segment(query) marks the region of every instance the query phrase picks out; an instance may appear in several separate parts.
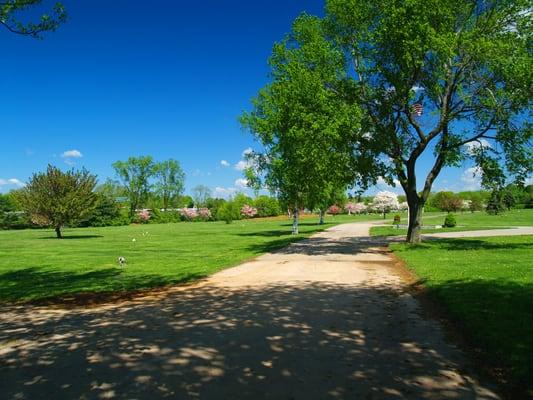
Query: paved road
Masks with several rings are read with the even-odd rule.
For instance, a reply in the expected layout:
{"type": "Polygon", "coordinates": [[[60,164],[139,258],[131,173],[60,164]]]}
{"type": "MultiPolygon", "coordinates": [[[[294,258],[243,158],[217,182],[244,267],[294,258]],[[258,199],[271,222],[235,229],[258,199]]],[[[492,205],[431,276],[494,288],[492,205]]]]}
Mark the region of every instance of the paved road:
{"type": "Polygon", "coordinates": [[[218,273],[199,283],[154,293],[128,301],[89,308],[64,309],[48,307],[11,306],[0,309],[0,397],[7,399],[334,399],[498,399],[493,392],[472,377],[460,351],[445,341],[439,323],[422,317],[418,302],[408,294],[388,254],[379,247],[386,243],[367,236],[370,224],[348,224],[338,226],[275,253],[218,273]]]}

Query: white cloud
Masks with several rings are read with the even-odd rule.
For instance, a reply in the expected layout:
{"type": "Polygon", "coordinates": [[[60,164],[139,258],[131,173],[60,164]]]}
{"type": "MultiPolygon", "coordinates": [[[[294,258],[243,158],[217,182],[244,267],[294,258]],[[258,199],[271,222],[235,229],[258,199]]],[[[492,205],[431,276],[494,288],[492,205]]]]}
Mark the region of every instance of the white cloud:
{"type": "Polygon", "coordinates": [[[242,171],[250,166],[250,164],[248,161],[242,160],[235,164],[234,168],[239,171],[242,171]]]}
{"type": "Polygon", "coordinates": [[[242,157],[245,157],[253,152],[253,149],[251,147],[247,147],[249,148],[244,149],[242,153],[242,157]]]}
{"type": "Polygon", "coordinates": [[[69,150],[62,153],[61,157],[66,158],[81,158],[83,157],[82,153],[78,150],[72,149],[74,150],[69,150]]]}
{"type": "Polygon", "coordinates": [[[477,141],[469,142],[464,145],[469,153],[474,153],[477,149],[481,148],[488,149],[486,148],[491,148],[492,146],[487,140],[482,138],[477,141]]]}
{"type": "Polygon", "coordinates": [[[236,180],[235,179],[234,185],[239,188],[241,188],[243,189],[248,187],[248,180],[244,178],[240,178],[236,180]]]}
{"type": "Polygon", "coordinates": [[[221,160],[220,163],[221,166],[224,167],[229,167],[230,165],[230,163],[229,162],[225,160],[221,160]]]}
{"type": "Polygon", "coordinates": [[[481,185],[482,170],[478,167],[471,167],[465,170],[464,170],[461,176],[461,181],[464,183],[463,188],[466,190],[476,190],[480,189],[481,185]]]}
{"type": "Polygon", "coordinates": [[[416,92],[423,91],[424,89],[423,87],[416,85],[414,85],[411,89],[416,92]]]}
{"type": "Polygon", "coordinates": [[[21,181],[18,179],[14,178],[6,179],[1,179],[0,177],[0,186],[14,185],[20,187],[24,186],[25,184],[21,181]]]}
{"type": "Polygon", "coordinates": [[[212,195],[216,198],[222,198],[227,199],[231,197],[237,193],[239,191],[235,188],[231,187],[227,188],[221,187],[216,187],[212,195]]]}

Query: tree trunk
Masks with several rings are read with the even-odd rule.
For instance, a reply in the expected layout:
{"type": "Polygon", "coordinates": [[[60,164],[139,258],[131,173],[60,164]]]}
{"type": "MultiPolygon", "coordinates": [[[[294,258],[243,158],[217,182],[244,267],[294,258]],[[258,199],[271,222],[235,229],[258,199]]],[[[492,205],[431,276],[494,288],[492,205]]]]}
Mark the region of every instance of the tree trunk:
{"type": "Polygon", "coordinates": [[[407,242],[411,244],[417,244],[421,242],[421,237],[420,237],[422,214],[424,203],[418,200],[414,201],[408,201],[409,209],[409,221],[407,237],[407,242]]]}
{"type": "Polygon", "coordinates": [[[298,227],[298,223],[299,213],[298,209],[295,209],[293,213],[293,217],[292,232],[293,235],[297,235],[299,232],[298,227]]]}
{"type": "Polygon", "coordinates": [[[56,236],[58,239],[62,239],[61,227],[57,226],[58,227],[55,227],[56,236]]]}
{"type": "Polygon", "coordinates": [[[324,213],[320,208],[319,213],[319,225],[323,225],[324,223],[324,213]]]}

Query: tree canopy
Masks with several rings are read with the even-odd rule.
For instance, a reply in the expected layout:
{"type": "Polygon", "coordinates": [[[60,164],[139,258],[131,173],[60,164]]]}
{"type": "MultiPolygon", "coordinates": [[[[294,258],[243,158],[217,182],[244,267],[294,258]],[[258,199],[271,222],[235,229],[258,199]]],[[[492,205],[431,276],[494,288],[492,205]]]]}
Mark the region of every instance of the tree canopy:
{"type": "Polygon", "coordinates": [[[55,3],[50,12],[41,14],[37,21],[31,21],[24,22],[21,18],[21,14],[30,9],[35,8],[41,4],[43,0],[5,0],[0,3],[0,25],[4,27],[9,31],[17,34],[26,35],[40,39],[43,32],[56,30],[60,24],[65,22],[67,18],[66,10],[61,3],[55,3]]]}
{"type": "Polygon", "coordinates": [[[150,178],[154,175],[155,169],[155,165],[152,156],[141,156],[139,157],[130,157],[125,161],[117,161],[112,165],[115,170],[117,175],[125,188],[130,202],[130,217],[134,215],[136,209],[141,205],[146,203],[150,190],[150,178]]]}
{"type": "Polygon", "coordinates": [[[16,192],[17,198],[22,207],[31,217],[35,224],[43,226],[52,226],[55,230],[58,238],[62,238],[61,230],[63,226],[75,224],[90,216],[96,205],[96,197],[94,190],[96,183],[96,176],[83,169],[79,171],[72,170],[65,172],[49,164],[46,172],[33,174],[26,186],[16,192]]]}
{"type": "Polygon", "coordinates": [[[266,180],[275,188],[287,188],[286,193],[312,193],[316,187],[326,187],[332,166],[344,165],[353,175],[374,178],[378,172],[390,185],[397,179],[405,192],[410,211],[408,241],[417,243],[420,239],[421,213],[436,178],[444,167],[472,163],[478,166],[483,185],[491,188],[503,186],[509,176],[522,184],[533,169],[532,136],[529,106],[532,89],[531,22],[530,2],[525,0],[387,0],[376,2],[360,0],[327,0],[324,19],[302,15],[295,21],[292,34],[282,43],[275,45],[271,60],[272,80],[258,95],[252,112],[244,116],[244,122],[266,147],[266,180]],[[434,162],[422,178],[416,173],[420,158],[426,152],[434,153],[434,162]],[[382,156],[372,159],[372,173],[368,173],[367,155],[375,152],[382,156]],[[309,190],[308,182],[322,183],[309,190]],[[309,178],[301,178],[306,167],[309,178]]]}
{"type": "Polygon", "coordinates": [[[532,172],[531,127],[528,108],[531,90],[531,23],[530,2],[520,0],[469,1],[459,0],[391,0],[376,2],[357,0],[328,0],[326,22],[330,29],[333,39],[344,51],[349,69],[355,72],[349,86],[355,100],[363,110],[362,128],[368,132],[368,142],[381,145],[388,180],[397,177],[406,194],[411,211],[408,240],[412,242],[419,241],[420,211],[427,199],[434,181],[444,166],[456,166],[468,158],[480,167],[483,183],[488,186],[503,185],[506,175],[513,175],[520,183],[532,172]],[[435,161],[419,187],[416,172],[417,161],[424,151],[434,152],[435,161]],[[421,117],[415,107],[424,110],[421,117]]]}
{"type": "Polygon", "coordinates": [[[371,170],[365,167],[365,161],[371,158],[358,147],[359,123],[360,116],[359,107],[347,101],[341,94],[341,87],[346,77],[343,53],[325,38],[321,19],[303,14],[294,22],[291,34],[275,45],[270,60],[272,82],[262,89],[253,101],[253,111],[242,114],[241,123],[263,144],[264,152],[250,154],[251,167],[247,172],[252,185],[264,185],[274,192],[293,212],[295,219],[294,233],[297,233],[298,210],[305,207],[313,208],[324,205],[340,187],[344,189],[358,181],[364,185],[371,170]]]}

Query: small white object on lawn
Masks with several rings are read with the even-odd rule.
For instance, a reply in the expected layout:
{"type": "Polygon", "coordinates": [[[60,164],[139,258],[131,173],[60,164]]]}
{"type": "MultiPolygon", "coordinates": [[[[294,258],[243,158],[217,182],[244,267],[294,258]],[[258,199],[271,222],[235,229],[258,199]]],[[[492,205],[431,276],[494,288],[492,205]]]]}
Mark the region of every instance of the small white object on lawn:
{"type": "Polygon", "coordinates": [[[119,257],[118,258],[118,262],[120,266],[124,266],[126,263],[126,261],[125,257],[121,256],[119,257]]]}

